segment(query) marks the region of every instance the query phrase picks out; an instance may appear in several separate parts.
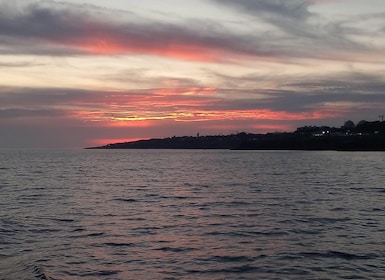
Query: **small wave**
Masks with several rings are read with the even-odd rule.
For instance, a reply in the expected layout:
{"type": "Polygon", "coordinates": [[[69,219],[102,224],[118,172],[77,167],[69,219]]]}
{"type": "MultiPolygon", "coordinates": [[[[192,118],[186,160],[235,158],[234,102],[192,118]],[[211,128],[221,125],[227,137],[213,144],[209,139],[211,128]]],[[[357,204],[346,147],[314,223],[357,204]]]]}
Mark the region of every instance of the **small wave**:
{"type": "Polygon", "coordinates": [[[150,227],[140,227],[133,229],[134,231],[143,235],[149,235],[156,234],[158,230],[162,229],[159,227],[154,227],[148,226],[150,227]]]}
{"type": "Polygon", "coordinates": [[[321,233],[322,233],[322,228],[321,230],[317,230],[303,229],[296,229],[298,228],[291,230],[292,233],[299,234],[313,235],[317,235],[321,233]]]}
{"type": "Polygon", "coordinates": [[[81,273],[78,275],[76,275],[82,277],[93,276],[110,276],[118,274],[121,271],[111,270],[91,270],[93,271],[88,271],[81,273]]]}
{"type": "Polygon", "coordinates": [[[332,208],[331,211],[337,212],[340,211],[344,211],[347,209],[343,207],[334,207],[336,208],[332,208]]]}
{"type": "Polygon", "coordinates": [[[357,191],[363,191],[366,189],[362,187],[351,187],[350,190],[357,191]]]}
{"type": "MultiPolygon", "coordinates": [[[[357,254],[343,252],[339,251],[335,251],[331,250],[332,251],[320,252],[303,252],[291,257],[292,258],[297,258],[295,257],[302,258],[331,258],[349,260],[361,260],[376,259],[378,256],[374,254],[361,255],[357,254]]],[[[290,257],[289,255],[285,257],[290,257]]]]}
{"type": "Polygon", "coordinates": [[[28,232],[36,234],[42,234],[51,233],[59,232],[63,231],[59,228],[36,228],[34,229],[29,229],[28,232]]]}
{"type": "Polygon", "coordinates": [[[138,200],[131,198],[115,198],[117,199],[113,199],[113,201],[126,202],[138,202],[138,200]]]}
{"type": "Polygon", "coordinates": [[[252,231],[232,232],[224,232],[216,231],[213,231],[205,233],[207,235],[211,235],[218,236],[222,235],[229,236],[248,237],[259,236],[284,236],[289,234],[288,232],[280,231],[263,231],[265,232],[259,231],[252,231]]]}
{"type": "Polygon", "coordinates": [[[351,220],[351,219],[347,217],[345,218],[332,218],[324,217],[320,217],[318,218],[311,218],[307,221],[312,222],[318,222],[324,224],[328,224],[342,222],[346,222],[351,220]]]}
{"type": "Polygon", "coordinates": [[[159,197],[159,194],[153,193],[149,193],[144,195],[146,197],[159,197]]]}
{"type": "Polygon", "coordinates": [[[71,231],[72,232],[81,232],[87,230],[81,227],[78,228],[76,228],[71,231]]]}
{"type": "Polygon", "coordinates": [[[191,198],[187,196],[176,196],[172,197],[172,198],[180,200],[185,200],[191,198]]]}
{"type": "Polygon", "coordinates": [[[213,256],[208,258],[202,259],[204,261],[210,261],[218,263],[238,262],[242,263],[247,262],[252,262],[256,260],[256,258],[255,257],[243,256],[213,256]]]}
{"type": "Polygon", "coordinates": [[[95,233],[91,233],[86,236],[92,237],[96,237],[105,235],[105,233],[103,232],[93,232],[95,233]]]}
{"type": "Polygon", "coordinates": [[[253,205],[253,202],[245,201],[237,200],[233,200],[235,201],[231,201],[224,204],[226,204],[230,206],[238,206],[249,205],[253,205]]]}
{"type": "Polygon", "coordinates": [[[160,196],[161,199],[170,199],[175,200],[173,199],[178,200],[185,200],[190,198],[191,197],[183,196],[160,196]]]}
{"type": "Polygon", "coordinates": [[[375,208],[370,208],[366,209],[366,212],[383,212],[384,210],[385,209],[381,208],[373,207],[375,208]]]}
{"type": "Polygon", "coordinates": [[[255,266],[249,265],[241,265],[243,266],[238,266],[226,268],[220,270],[217,272],[234,273],[243,273],[255,271],[260,269],[260,268],[255,266]]]}
{"type": "Polygon", "coordinates": [[[114,247],[132,247],[137,246],[133,243],[129,243],[115,242],[107,242],[105,243],[104,244],[104,245],[114,247]]]}
{"type": "Polygon", "coordinates": [[[36,279],[43,280],[54,280],[54,279],[46,275],[40,266],[35,266],[37,265],[33,266],[33,273],[36,279]]]}
{"type": "Polygon", "coordinates": [[[66,218],[53,218],[55,219],[51,219],[58,222],[67,222],[65,223],[70,222],[74,222],[75,220],[74,219],[66,218]]]}
{"type": "Polygon", "coordinates": [[[171,252],[178,253],[192,251],[197,249],[186,247],[161,247],[159,248],[153,249],[155,250],[167,252],[171,252]]]}
{"type": "Polygon", "coordinates": [[[84,229],[76,229],[71,232],[77,233],[81,233],[80,234],[76,234],[68,236],[67,238],[75,239],[80,238],[97,237],[103,236],[106,234],[103,232],[93,232],[89,233],[84,229]]]}
{"type": "Polygon", "coordinates": [[[116,198],[118,199],[113,199],[113,201],[124,202],[137,202],[137,201],[136,199],[128,198],[116,198]]]}
{"type": "Polygon", "coordinates": [[[41,266],[34,264],[30,264],[20,263],[16,262],[9,263],[8,262],[6,266],[2,265],[0,268],[0,279],[4,280],[25,279],[49,280],[57,280],[57,279],[50,276],[44,270],[41,266]]]}
{"type": "Polygon", "coordinates": [[[256,266],[245,264],[247,265],[236,266],[232,266],[224,268],[216,268],[205,270],[187,270],[188,273],[193,274],[223,274],[234,273],[239,274],[252,272],[261,270],[261,268],[256,266]]]}

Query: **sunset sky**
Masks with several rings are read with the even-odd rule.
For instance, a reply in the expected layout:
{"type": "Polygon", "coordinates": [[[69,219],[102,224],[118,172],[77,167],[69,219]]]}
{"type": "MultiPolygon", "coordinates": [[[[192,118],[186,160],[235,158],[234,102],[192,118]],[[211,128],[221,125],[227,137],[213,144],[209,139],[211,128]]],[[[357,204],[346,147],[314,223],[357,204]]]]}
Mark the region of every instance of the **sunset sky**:
{"type": "Polygon", "coordinates": [[[102,0],[76,1],[0,0],[0,148],[78,148],[139,139],[189,135],[211,135],[244,132],[260,133],[280,131],[292,131],[302,125],[319,125],[340,126],[349,119],[356,123],[361,120],[373,121],[385,114],[385,0],[139,0],[102,0]]]}

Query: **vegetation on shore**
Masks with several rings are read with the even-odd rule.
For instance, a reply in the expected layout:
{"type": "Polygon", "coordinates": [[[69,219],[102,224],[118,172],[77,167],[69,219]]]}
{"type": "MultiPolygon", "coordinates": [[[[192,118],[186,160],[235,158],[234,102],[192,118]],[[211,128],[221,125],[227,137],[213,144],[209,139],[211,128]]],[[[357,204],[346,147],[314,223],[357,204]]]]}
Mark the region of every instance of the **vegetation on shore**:
{"type": "Polygon", "coordinates": [[[355,125],[352,121],[348,121],[340,128],[324,126],[311,126],[299,127],[295,132],[281,132],[261,134],[256,134],[243,132],[235,134],[225,135],[203,136],[193,136],[171,137],[160,139],[141,140],[137,141],[120,143],[114,143],[103,146],[87,148],[88,149],[227,149],[250,150],[324,150],[369,151],[385,151],[385,121],[376,121],[372,122],[362,121],[355,125]]]}

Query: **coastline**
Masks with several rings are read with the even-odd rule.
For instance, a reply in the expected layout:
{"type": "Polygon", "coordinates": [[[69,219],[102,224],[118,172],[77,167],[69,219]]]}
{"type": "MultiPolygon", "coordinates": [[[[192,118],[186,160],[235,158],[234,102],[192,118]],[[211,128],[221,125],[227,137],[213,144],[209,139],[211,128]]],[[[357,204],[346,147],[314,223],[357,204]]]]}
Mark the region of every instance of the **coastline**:
{"type": "Polygon", "coordinates": [[[299,128],[293,132],[288,132],[257,134],[243,132],[229,135],[187,136],[172,137],[157,139],[140,140],[131,142],[115,143],[97,147],[89,147],[84,149],[219,149],[242,150],[322,150],[345,151],[385,151],[385,121],[381,122],[366,122],[353,128],[348,128],[344,127],[338,128],[308,126],[299,128]]]}

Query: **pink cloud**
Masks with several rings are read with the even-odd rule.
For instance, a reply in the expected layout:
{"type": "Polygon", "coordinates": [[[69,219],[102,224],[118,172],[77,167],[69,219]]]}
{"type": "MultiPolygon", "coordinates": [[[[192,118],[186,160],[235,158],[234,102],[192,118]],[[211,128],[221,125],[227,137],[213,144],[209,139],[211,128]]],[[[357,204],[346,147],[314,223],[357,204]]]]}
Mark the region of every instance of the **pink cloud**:
{"type": "Polygon", "coordinates": [[[152,20],[144,21],[129,13],[116,15],[116,11],[108,10],[100,11],[100,9],[65,3],[47,2],[40,2],[28,5],[16,11],[9,10],[9,6],[0,7],[7,16],[0,18],[0,36],[6,36],[6,41],[10,46],[25,52],[42,53],[68,54],[109,55],[148,55],[159,56],[182,60],[210,62],[220,62],[243,56],[272,56],[272,50],[258,46],[252,46],[250,38],[202,26],[200,22],[187,25],[180,25],[152,20]]]}

